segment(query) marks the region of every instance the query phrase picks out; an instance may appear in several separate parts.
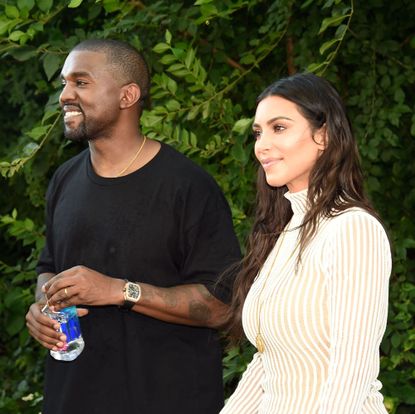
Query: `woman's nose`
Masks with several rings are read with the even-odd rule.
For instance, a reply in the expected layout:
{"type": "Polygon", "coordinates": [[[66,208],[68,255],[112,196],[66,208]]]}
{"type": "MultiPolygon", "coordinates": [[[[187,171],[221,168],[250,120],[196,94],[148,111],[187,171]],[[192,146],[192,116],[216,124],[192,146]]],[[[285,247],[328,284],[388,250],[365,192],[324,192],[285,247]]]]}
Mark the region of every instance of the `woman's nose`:
{"type": "Polygon", "coordinates": [[[266,132],[262,131],[255,143],[255,151],[261,152],[269,150],[271,146],[271,140],[269,136],[266,132]]]}

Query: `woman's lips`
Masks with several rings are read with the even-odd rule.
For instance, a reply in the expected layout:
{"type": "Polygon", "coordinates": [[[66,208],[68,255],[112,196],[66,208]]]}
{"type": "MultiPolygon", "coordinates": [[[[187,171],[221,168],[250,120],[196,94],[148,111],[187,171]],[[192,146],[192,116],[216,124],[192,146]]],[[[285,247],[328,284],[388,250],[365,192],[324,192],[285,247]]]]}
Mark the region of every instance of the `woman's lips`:
{"type": "Polygon", "coordinates": [[[283,159],[277,159],[271,158],[273,159],[265,159],[260,161],[263,168],[266,169],[276,164],[282,160],[283,159]]]}

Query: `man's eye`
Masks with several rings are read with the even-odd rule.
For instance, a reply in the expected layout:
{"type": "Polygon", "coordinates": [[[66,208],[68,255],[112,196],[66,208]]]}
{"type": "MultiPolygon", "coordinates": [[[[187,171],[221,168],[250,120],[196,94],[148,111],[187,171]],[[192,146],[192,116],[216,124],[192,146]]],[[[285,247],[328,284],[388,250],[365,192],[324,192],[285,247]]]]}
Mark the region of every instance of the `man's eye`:
{"type": "Polygon", "coordinates": [[[83,86],[87,85],[87,82],[81,80],[77,80],[76,83],[77,86],[83,86]]]}

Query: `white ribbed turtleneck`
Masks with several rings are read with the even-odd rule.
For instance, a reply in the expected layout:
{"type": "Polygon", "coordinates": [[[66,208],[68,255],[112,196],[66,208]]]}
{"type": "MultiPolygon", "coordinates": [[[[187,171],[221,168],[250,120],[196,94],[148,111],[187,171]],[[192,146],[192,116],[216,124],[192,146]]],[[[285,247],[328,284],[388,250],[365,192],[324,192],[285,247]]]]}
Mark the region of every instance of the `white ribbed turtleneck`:
{"type": "Polygon", "coordinates": [[[261,332],[266,348],[262,354],[256,353],[236,390],[220,414],[351,414],[355,413],[386,414],[380,391],[381,385],[377,378],[379,370],[379,346],[385,330],[388,304],[388,283],[391,270],[391,255],[388,239],[382,226],[374,217],[360,209],[351,209],[335,217],[322,220],[316,235],[304,251],[300,265],[296,269],[296,255],[290,255],[298,244],[299,227],[307,209],[307,190],[296,193],[286,193],[285,197],[290,201],[294,214],[284,238],[280,237],[251,288],[243,308],[243,326],[248,339],[255,345],[259,316],[261,320],[261,332]],[[271,270],[271,265],[278,252],[271,270]]]}

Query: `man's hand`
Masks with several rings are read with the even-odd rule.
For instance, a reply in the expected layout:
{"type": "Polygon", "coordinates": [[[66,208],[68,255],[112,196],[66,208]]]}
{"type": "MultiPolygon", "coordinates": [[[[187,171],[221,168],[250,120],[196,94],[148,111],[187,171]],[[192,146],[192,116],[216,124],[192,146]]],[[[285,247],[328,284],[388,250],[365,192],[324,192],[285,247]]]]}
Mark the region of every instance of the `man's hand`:
{"type": "Polygon", "coordinates": [[[120,305],[123,301],[123,287],[125,282],[123,280],[110,277],[84,266],[80,265],[66,270],[53,277],[43,285],[42,290],[46,295],[53,310],[57,311],[63,308],[74,305],[91,305],[95,306],[106,305],[120,305]]]}
{"type": "MultiPolygon", "coordinates": [[[[67,337],[59,331],[59,323],[40,312],[45,303],[37,302],[31,305],[26,315],[26,325],[31,336],[43,346],[48,349],[56,351],[63,347],[67,337]]],[[[78,316],[83,316],[87,314],[89,310],[83,309],[78,309],[78,316]]]]}

